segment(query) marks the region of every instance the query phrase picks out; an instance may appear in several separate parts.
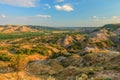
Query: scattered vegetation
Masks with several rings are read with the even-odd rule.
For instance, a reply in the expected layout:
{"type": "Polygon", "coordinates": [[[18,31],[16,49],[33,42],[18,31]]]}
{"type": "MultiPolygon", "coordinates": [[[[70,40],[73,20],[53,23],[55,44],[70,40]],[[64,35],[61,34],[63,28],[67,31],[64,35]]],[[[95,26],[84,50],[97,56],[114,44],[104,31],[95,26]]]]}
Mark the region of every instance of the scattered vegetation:
{"type": "Polygon", "coordinates": [[[9,61],[13,58],[12,57],[6,54],[0,54],[0,60],[3,61],[9,61]]]}
{"type": "MultiPolygon", "coordinates": [[[[114,28],[111,27],[111,24],[110,26],[108,25],[107,27],[105,26],[101,28],[94,29],[94,28],[88,32],[86,32],[83,28],[84,32],[80,31],[77,27],[75,30],[71,28],[72,29],[59,29],[47,27],[43,28],[43,27],[39,28],[37,25],[37,27],[27,26],[33,29],[37,29],[40,31],[34,32],[25,32],[5,33],[0,33],[0,78],[1,80],[1,74],[3,75],[1,72],[3,72],[6,74],[13,74],[15,72],[17,73],[18,77],[22,75],[18,75],[20,71],[21,72],[24,71],[24,75],[25,77],[28,71],[31,75],[34,75],[35,75],[35,79],[33,78],[35,80],[36,80],[36,75],[40,78],[44,80],[96,80],[114,80],[114,78],[117,80],[119,78],[120,72],[119,74],[120,69],[119,58],[120,53],[118,52],[117,51],[119,47],[119,39],[115,36],[110,35],[109,33],[115,33],[114,28]],[[99,75],[104,76],[100,73],[105,72],[104,74],[108,77],[100,77],[99,79],[99,75]],[[102,37],[100,30],[103,29],[102,37]],[[113,74],[113,77],[109,76],[113,74]],[[112,29],[113,30],[108,30],[110,29],[112,28],[112,29]],[[108,75],[108,71],[110,74],[108,75]]],[[[118,28],[120,27],[115,27],[115,31],[118,28]]],[[[29,76],[32,77],[28,74],[27,77],[29,76]]],[[[4,27],[8,27],[6,26],[1,26],[4,27]]],[[[116,34],[118,36],[117,31],[116,34]]]]}

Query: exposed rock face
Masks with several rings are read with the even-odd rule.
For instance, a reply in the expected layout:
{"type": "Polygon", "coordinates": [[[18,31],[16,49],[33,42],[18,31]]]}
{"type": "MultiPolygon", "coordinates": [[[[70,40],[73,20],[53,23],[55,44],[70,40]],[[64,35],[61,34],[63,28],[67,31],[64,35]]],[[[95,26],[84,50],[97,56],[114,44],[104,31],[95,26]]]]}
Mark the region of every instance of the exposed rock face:
{"type": "Polygon", "coordinates": [[[0,73],[6,73],[13,72],[15,70],[13,69],[14,68],[7,66],[11,64],[9,63],[5,63],[7,62],[0,61],[0,73]]]}
{"type": "Polygon", "coordinates": [[[63,65],[64,67],[71,66],[76,66],[79,61],[81,58],[79,55],[75,54],[71,56],[64,59],[60,62],[62,66],[63,65]]]}
{"type": "Polygon", "coordinates": [[[113,36],[115,34],[111,33],[111,35],[110,35],[108,30],[104,29],[101,29],[100,31],[92,33],[90,36],[90,40],[93,42],[98,42],[105,41],[109,39],[109,36],[113,36]]]}
{"type": "Polygon", "coordinates": [[[120,44],[119,46],[120,42],[120,28],[118,28],[118,29],[114,31],[115,35],[116,36],[112,37],[112,39],[115,43],[116,45],[116,49],[120,51],[120,44]]]}
{"type": "Polygon", "coordinates": [[[64,60],[65,59],[67,58],[63,56],[61,56],[56,58],[59,62],[60,62],[64,60]]]}
{"type": "Polygon", "coordinates": [[[47,61],[36,61],[31,63],[27,66],[26,71],[31,73],[34,74],[38,75],[41,74],[53,74],[57,73],[64,68],[59,64],[57,60],[49,60],[47,61]]]}
{"type": "Polygon", "coordinates": [[[45,65],[46,62],[42,61],[37,61],[30,63],[28,66],[26,70],[31,73],[34,74],[38,75],[41,74],[46,74],[50,72],[50,66],[45,65]]]}
{"type": "Polygon", "coordinates": [[[63,79],[68,80],[69,80],[73,79],[74,80],[73,77],[74,79],[75,75],[81,74],[81,73],[80,69],[72,66],[70,66],[66,68],[56,75],[56,76],[58,79],[59,80],[65,80],[63,79]]]}
{"type": "Polygon", "coordinates": [[[93,54],[93,52],[106,51],[110,49],[114,44],[114,43],[110,37],[111,37],[115,36],[113,32],[109,31],[106,29],[99,29],[101,30],[92,33],[88,35],[88,43],[85,45],[84,52],[88,52],[88,53],[92,52],[93,54]]]}
{"type": "Polygon", "coordinates": [[[63,42],[63,46],[66,47],[70,46],[74,39],[73,40],[72,36],[69,36],[67,35],[64,40],[63,42]]]}
{"type": "Polygon", "coordinates": [[[77,66],[87,66],[100,65],[108,62],[109,61],[113,58],[119,55],[120,55],[119,53],[109,52],[105,53],[93,53],[87,54],[83,57],[81,59],[77,64],[79,65],[77,66]]]}
{"type": "Polygon", "coordinates": [[[95,75],[95,79],[108,78],[112,79],[113,80],[120,80],[120,73],[118,71],[110,70],[105,70],[103,71],[97,72],[95,75]]]}
{"type": "Polygon", "coordinates": [[[120,65],[120,53],[119,51],[119,56],[112,58],[110,62],[113,64],[116,64],[116,62],[119,67],[120,65]]]}
{"type": "Polygon", "coordinates": [[[110,33],[108,35],[110,40],[111,39],[116,45],[114,46],[116,46],[114,50],[120,50],[120,45],[117,44],[120,44],[120,24],[108,24],[104,26],[100,29],[105,29],[109,32],[106,33],[110,33]]]}
{"type": "Polygon", "coordinates": [[[84,50],[84,51],[89,53],[94,52],[98,52],[100,50],[96,47],[86,47],[84,50]]]}

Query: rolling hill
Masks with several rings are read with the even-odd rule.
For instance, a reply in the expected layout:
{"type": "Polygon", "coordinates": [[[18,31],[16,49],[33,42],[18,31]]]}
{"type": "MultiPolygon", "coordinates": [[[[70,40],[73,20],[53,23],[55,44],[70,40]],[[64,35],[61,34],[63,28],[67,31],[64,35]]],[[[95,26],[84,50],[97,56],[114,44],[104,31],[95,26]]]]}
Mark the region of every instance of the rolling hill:
{"type": "Polygon", "coordinates": [[[39,31],[37,29],[33,29],[29,27],[25,26],[19,26],[15,25],[17,26],[8,25],[6,26],[0,26],[0,33],[9,33],[22,32],[34,32],[39,31]]]}

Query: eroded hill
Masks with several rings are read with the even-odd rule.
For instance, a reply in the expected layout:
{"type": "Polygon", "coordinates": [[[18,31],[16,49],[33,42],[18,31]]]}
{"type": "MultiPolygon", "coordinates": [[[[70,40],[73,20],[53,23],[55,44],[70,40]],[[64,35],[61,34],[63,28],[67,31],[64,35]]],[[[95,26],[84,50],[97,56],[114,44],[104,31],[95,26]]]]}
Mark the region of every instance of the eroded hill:
{"type": "MultiPolygon", "coordinates": [[[[37,30],[33,28],[25,27],[18,30],[22,33],[18,33],[20,35],[22,34],[22,36],[13,38],[12,37],[6,38],[4,38],[0,40],[0,79],[5,80],[57,80],[119,80],[120,78],[120,63],[119,65],[120,57],[120,51],[119,53],[120,47],[120,37],[119,39],[120,33],[120,27],[116,24],[114,25],[118,28],[114,28],[108,25],[106,26],[106,25],[101,28],[93,29],[88,33],[84,29],[83,31],[79,30],[72,30],[72,32],[68,30],[47,30],[40,32],[37,30]],[[23,31],[29,31],[31,35],[23,36],[27,33],[23,31]],[[33,32],[34,30],[39,32],[33,32]]],[[[13,27],[10,27],[10,32],[16,32],[17,29],[13,27]]],[[[8,35],[9,34],[5,34],[1,33],[4,35],[8,35]]],[[[10,33],[13,34],[15,33],[10,33]]]]}
{"type": "Polygon", "coordinates": [[[9,26],[4,26],[0,27],[0,33],[9,33],[22,32],[34,32],[39,31],[37,29],[33,29],[26,26],[19,26],[15,25],[17,26],[7,25],[9,26]]]}

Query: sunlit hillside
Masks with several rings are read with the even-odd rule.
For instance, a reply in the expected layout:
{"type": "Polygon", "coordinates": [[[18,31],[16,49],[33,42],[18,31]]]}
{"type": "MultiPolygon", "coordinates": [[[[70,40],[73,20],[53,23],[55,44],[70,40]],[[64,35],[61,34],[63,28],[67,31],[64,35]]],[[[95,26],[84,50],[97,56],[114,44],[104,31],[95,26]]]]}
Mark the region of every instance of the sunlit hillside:
{"type": "Polygon", "coordinates": [[[15,26],[4,26],[0,27],[1,31],[0,36],[0,78],[1,79],[7,80],[9,76],[9,80],[24,79],[31,80],[71,80],[69,79],[76,80],[97,80],[95,79],[106,80],[108,79],[113,80],[119,80],[120,76],[120,66],[119,62],[120,50],[120,33],[120,29],[119,25],[110,24],[110,26],[106,25],[102,27],[90,29],[88,34],[88,29],[84,28],[81,28],[77,30],[72,29],[65,29],[65,30],[57,28],[55,30],[51,30],[52,27],[50,27],[47,30],[37,29],[31,26],[19,26],[21,27],[15,26]],[[111,25],[117,27],[115,28],[111,27],[111,25]]]}

